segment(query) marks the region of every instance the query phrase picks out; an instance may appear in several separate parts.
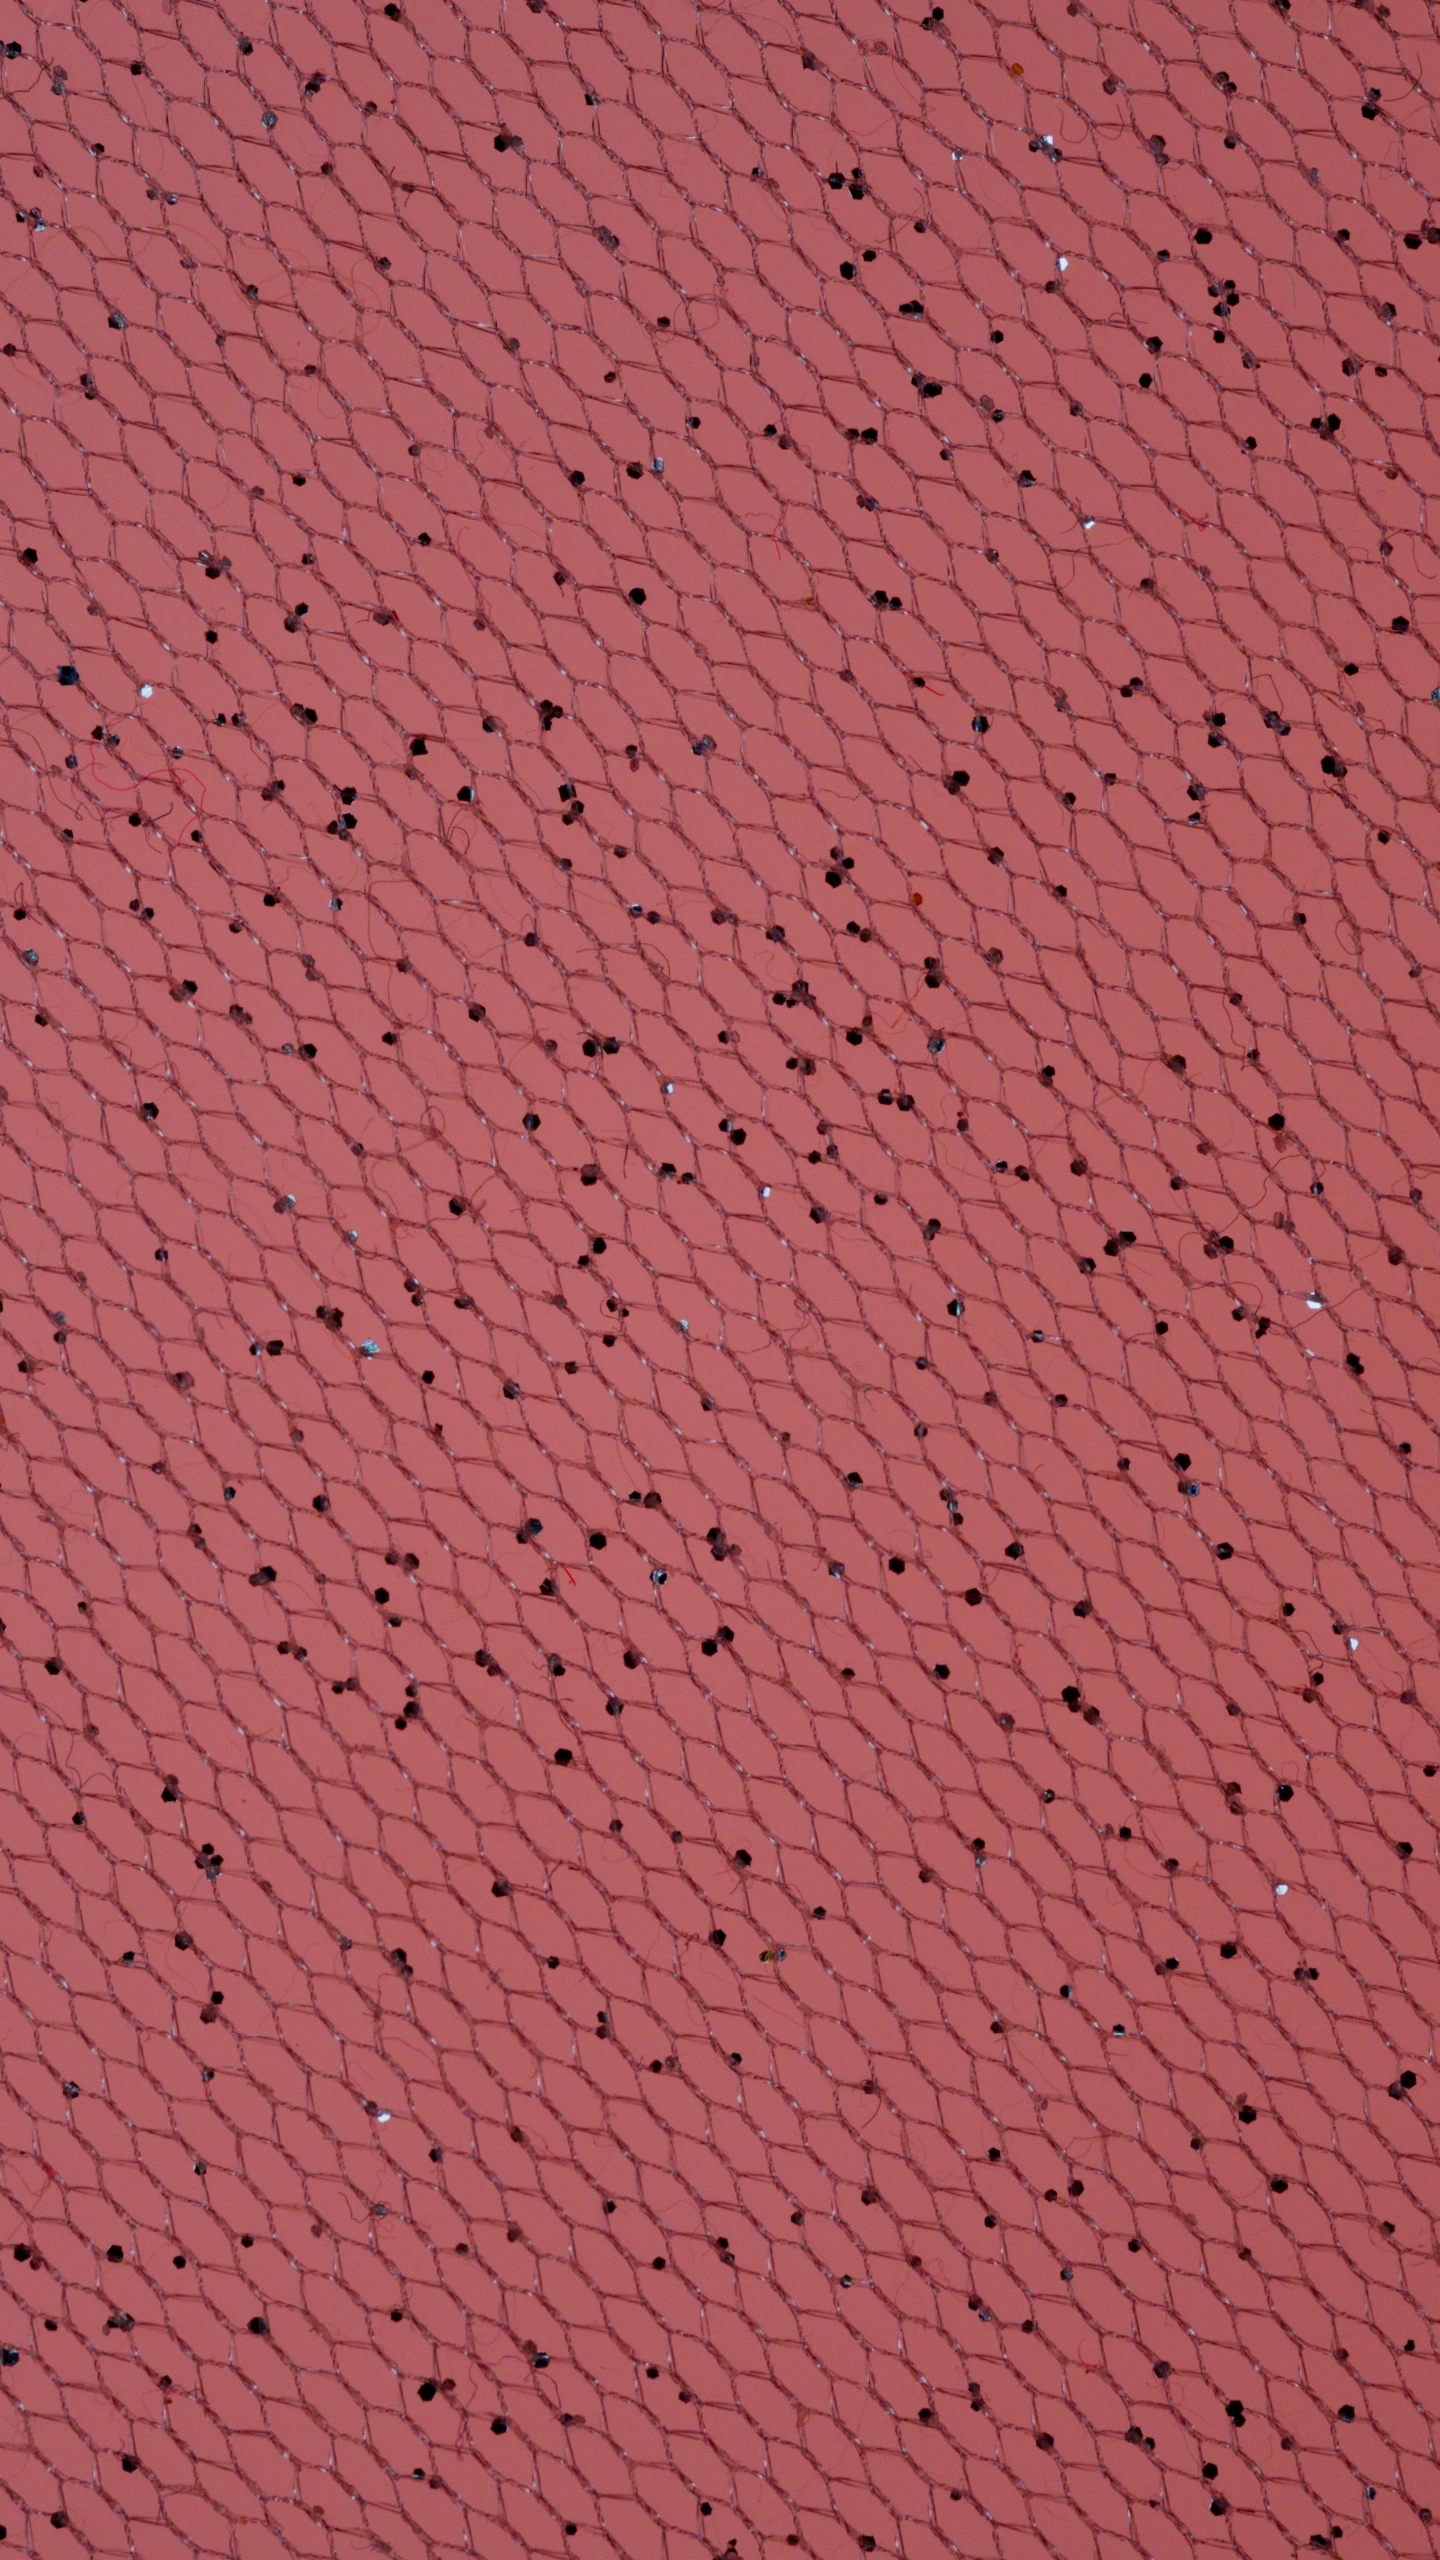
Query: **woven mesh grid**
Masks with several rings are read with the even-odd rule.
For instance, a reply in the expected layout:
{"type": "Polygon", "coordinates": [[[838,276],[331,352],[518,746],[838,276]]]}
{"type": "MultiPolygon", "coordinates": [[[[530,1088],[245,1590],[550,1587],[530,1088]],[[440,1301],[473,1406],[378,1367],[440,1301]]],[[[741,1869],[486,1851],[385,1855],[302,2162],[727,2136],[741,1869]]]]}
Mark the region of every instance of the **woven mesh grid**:
{"type": "Polygon", "coordinates": [[[1435,2467],[1436,1529],[1434,858],[1440,45],[1422,0],[935,9],[545,5],[7,5],[3,62],[3,1124],[0,2522],[21,2549],[179,2555],[974,2555],[1426,2550],[1435,2467]]]}

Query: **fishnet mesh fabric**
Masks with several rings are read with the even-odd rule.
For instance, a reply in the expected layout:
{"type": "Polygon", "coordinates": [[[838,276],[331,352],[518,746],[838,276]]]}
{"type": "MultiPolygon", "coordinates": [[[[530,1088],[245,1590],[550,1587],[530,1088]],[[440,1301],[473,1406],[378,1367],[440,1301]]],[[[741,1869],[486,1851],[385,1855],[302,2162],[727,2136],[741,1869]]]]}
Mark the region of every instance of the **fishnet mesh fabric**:
{"type": "Polygon", "coordinates": [[[169,2555],[974,2555],[1423,2550],[1440,2491],[1434,2452],[1437,1677],[1435,828],[1440,45],[1421,1],[1035,9],[631,5],[21,8],[3,22],[3,1208],[3,2249],[0,2521],[21,2548],[169,2555]]]}

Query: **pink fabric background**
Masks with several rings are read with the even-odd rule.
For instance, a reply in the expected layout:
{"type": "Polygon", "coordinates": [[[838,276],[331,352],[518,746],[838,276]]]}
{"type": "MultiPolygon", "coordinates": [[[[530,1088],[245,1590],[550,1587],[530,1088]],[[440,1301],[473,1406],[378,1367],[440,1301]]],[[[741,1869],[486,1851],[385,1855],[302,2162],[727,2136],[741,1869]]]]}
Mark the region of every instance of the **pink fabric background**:
{"type": "Polygon", "coordinates": [[[0,2521],[19,2550],[247,2560],[892,2555],[1017,2560],[1429,2550],[1436,2404],[1437,1281],[1436,760],[1440,44],[1422,2],[1061,0],[1008,20],[980,6],[348,5],[51,0],[1,29],[1,736],[0,1542],[0,2521]]]}

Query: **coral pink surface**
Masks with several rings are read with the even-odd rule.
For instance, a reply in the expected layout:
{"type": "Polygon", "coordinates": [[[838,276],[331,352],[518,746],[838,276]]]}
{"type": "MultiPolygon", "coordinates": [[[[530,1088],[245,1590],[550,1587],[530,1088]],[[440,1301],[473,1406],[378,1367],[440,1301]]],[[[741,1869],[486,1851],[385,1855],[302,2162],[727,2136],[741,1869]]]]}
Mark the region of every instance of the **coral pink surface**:
{"type": "Polygon", "coordinates": [[[1424,0],[1048,0],[1028,15],[857,0],[315,0],[10,1],[0,34],[0,600],[5,648],[0,746],[0,2524],[20,2551],[231,2560],[777,2560],[1427,2553],[1437,2468],[1437,1314],[1440,637],[1440,40],[1424,0]]]}

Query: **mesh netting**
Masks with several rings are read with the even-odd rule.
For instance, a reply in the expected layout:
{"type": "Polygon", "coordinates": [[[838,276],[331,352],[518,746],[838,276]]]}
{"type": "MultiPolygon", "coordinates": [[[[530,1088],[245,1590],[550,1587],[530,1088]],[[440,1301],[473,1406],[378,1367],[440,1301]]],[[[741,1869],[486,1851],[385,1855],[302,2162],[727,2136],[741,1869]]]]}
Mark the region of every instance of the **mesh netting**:
{"type": "Polygon", "coordinates": [[[962,2554],[968,2560],[1427,2550],[1433,2505],[1437,1768],[1435,833],[1440,42],[1423,0],[926,8],[404,2],[380,8],[8,3],[3,50],[3,1214],[0,2521],[22,2549],[244,2560],[962,2554]]]}

